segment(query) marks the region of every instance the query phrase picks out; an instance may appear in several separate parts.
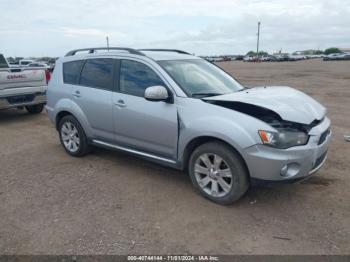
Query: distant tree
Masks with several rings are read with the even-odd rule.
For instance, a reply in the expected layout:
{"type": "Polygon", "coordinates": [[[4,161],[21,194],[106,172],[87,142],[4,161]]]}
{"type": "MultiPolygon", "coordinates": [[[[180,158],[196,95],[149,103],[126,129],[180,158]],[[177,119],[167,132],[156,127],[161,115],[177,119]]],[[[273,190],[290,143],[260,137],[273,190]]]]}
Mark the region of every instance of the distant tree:
{"type": "MultiPolygon", "coordinates": [[[[250,51],[245,55],[250,56],[257,56],[257,53],[254,51],[250,51]]],[[[265,56],[269,55],[268,52],[263,51],[259,51],[259,56],[265,56]]]]}
{"type": "Polygon", "coordinates": [[[256,52],[252,51],[250,51],[245,55],[250,56],[255,56],[256,54],[256,52]]]}
{"type": "Polygon", "coordinates": [[[313,55],[314,54],[314,50],[308,50],[304,52],[304,55],[313,55]]]}
{"type": "Polygon", "coordinates": [[[21,60],[25,58],[21,57],[15,57],[15,62],[17,63],[21,60]]]}
{"type": "Polygon", "coordinates": [[[37,59],[40,61],[47,62],[51,60],[51,57],[41,57],[37,59]]]}
{"type": "Polygon", "coordinates": [[[324,51],[320,50],[315,50],[314,55],[320,55],[324,54],[324,51]]]}
{"type": "Polygon", "coordinates": [[[12,57],[8,57],[7,60],[9,63],[15,63],[15,59],[12,57]]]}
{"type": "Polygon", "coordinates": [[[264,51],[259,51],[259,56],[268,56],[269,55],[268,52],[264,51]]]}
{"type": "Polygon", "coordinates": [[[326,49],[324,52],[324,54],[328,55],[330,54],[337,53],[341,53],[341,50],[340,49],[335,47],[333,47],[326,49]]]}

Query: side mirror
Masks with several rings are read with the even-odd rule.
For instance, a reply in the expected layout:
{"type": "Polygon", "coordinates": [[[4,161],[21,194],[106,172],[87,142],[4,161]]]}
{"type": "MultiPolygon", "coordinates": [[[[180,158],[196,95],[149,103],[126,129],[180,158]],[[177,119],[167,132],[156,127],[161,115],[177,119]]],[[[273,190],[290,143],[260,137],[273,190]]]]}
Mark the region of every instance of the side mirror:
{"type": "Polygon", "coordinates": [[[146,89],[144,95],[145,99],[151,101],[168,101],[170,97],[166,88],[162,86],[152,86],[147,88],[146,89]]]}

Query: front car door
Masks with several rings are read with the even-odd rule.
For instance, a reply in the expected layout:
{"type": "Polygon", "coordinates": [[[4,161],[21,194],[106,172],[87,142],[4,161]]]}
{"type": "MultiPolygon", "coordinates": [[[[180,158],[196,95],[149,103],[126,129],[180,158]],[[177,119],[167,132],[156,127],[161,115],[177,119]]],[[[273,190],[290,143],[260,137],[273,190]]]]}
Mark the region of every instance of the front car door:
{"type": "Polygon", "coordinates": [[[115,142],[120,145],[125,146],[141,151],[172,159],[176,159],[177,148],[178,130],[177,108],[175,104],[164,102],[147,101],[144,97],[144,92],[147,87],[159,85],[167,87],[161,77],[149,66],[139,61],[124,59],[119,63],[119,84],[118,91],[113,94],[113,101],[114,105],[113,109],[115,130],[115,142]]]}

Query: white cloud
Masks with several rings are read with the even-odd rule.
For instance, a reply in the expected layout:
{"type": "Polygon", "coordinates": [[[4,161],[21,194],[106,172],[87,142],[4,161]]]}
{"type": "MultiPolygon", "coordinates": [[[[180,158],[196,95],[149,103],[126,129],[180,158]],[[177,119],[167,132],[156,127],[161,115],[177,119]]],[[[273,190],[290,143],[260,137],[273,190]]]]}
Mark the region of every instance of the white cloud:
{"type": "Polygon", "coordinates": [[[175,0],[139,0],[129,1],[123,0],[115,1],[105,0],[93,1],[79,0],[73,1],[63,0],[59,1],[37,0],[28,1],[12,0],[0,0],[0,10],[7,10],[2,12],[0,51],[7,55],[62,55],[70,49],[83,47],[104,45],[106,34],[110,37],[111,45],[119,46],[179,48],[199,54],[243,53],[255,48],[257,22],[262,21],[261,34],[261,48],[271,52],[280,49],[290,51],[308,48],[325,48],[329,46],[350,47],[350,6],[348,0],[218,0],[175,0]]]}
{"type": "Polygon", "coordinates": [[[61,28],[63,35],[68,36],[106,36],[107,34],[107,33],[100,30],[95,29],[91,28],[85,29],[77,28],[63,27],[61,28]]]}

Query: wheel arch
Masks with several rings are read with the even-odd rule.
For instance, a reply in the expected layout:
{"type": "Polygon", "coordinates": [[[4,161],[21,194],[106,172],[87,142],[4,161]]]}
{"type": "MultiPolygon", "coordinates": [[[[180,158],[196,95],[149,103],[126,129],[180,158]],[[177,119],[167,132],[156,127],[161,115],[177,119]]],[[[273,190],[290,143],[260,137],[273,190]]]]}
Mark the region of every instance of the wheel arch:
{"type": "Polygon", "coordinates": [[[242,161],[249,176],[250,178],[250,174],[249,169],[246,162],[244,158],[240,152],[236,147],[224,140],[213,136],[211,136],[205,135],[207,136],[202,136],[196,137],[189,141],[185,147],[183,152],[182,155],[182,169],[184,170],[188,170],[189,158],[190,160],[191,155],[196,148],[201,145],[210,142],[218,142],[222,143],[226,145],[237,154],[242,161]]]}
{"type": "Polygon", "coordinates": [[[68,115],[70,115],[75,116],[72,113],[66,110],[63,110],[59,112],[56,116],[55,121],[55,126],[57,131],[59,127],[59,122],[60,122],[62,118],[68,115]]]}
{"type": "Polygon", "coordinates": [[[78,104],[77,105],[74,101],[67,99],[61,99],[55,106],[55,112],[53,116],[54,121],[56,129],[58,129],[59,122],[62,118],[63,117],[67,115],[71,115],[75,117],[84,130],[84,131],[88,138],[92,136],[92,131],[89,123],[84,113],[78,104]]]}

